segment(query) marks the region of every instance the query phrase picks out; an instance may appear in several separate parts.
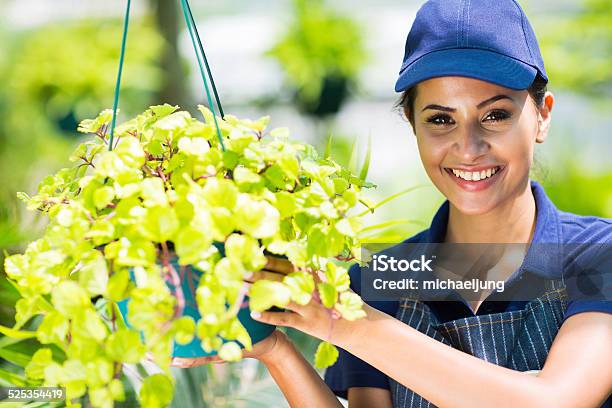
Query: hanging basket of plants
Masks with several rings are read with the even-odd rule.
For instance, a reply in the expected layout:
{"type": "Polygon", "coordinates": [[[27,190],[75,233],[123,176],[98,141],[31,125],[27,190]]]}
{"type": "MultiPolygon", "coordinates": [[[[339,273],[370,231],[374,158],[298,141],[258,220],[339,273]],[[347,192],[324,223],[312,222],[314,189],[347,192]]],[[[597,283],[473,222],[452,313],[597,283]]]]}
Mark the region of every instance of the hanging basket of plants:
{"type": "MultiPolygon", "coordinates": [[[[144,379],[139,397],[143,406],[165,406],[172,400],[173,378],[168,368],[173,357],[198,357],[216,355],[227,362],[241,359],[243,350],[269,335],[275,327],[251,320],[248,312],[282,308],[291,301],[304,305],[314,299],[327,307],[332,318],[358,319],[364,315],[361,298],[349,290],[350,279],[346,269],[335,261],[357,259],[362,216],[370,210],[362,190],[374,186],[359,178],[327,156],[321,157],[312,146],[290,140],[288,128],[267,129],[269,116],[253,121],[224,114],[187,0],[180,0],[194,47],[211,110],[199,105],[203,121],[169,104],[153,106],[136,117],[117,125],[117,108],[130,5],[128,0],[114,108],[102,112],[97,118],[81,122],[77,130],[90,135],[70,156],[73,165],[43,179],[35,195],[18,194],[31,210],[42,211],[49,221],[42,237],[28,244],[26,251],[5,259],[5,269],[10,281],[23,297],[17,303],[16,325],[12,328],[0,327],[2,334],[18,339],[35,338],[42,344],[25,367],[28,385],[65,386],[67,406],[77,406],[84,396],[93,407],[108,407],[125,396],[121,376],[126,365],[137,364],[148,355],[163,371],[144,379]],[[204,67],[212,85],[220,115],[215,113],[204,67]],[[42,320],[35,330],[23,329],[35,315],[42,320]],[[366,212],[355,212],[357,206],[366,204],[366,212]]],[[[319,366],[332,364],[338,354],[331,344],[323,342],[316,353],[319,366]]]]}

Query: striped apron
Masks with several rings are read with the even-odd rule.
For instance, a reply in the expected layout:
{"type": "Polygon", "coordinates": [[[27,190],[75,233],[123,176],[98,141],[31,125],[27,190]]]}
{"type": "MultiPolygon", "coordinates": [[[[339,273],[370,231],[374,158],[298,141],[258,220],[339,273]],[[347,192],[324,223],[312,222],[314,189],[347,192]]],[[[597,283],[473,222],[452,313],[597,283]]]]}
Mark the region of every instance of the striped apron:
{"type": "MultiPolygon", "coordinates": [[[[456,320],[440,323],[427,305],[420,301],[405,299],[401,301],[396,318],[425,334],[445,344],[494,364],[518,371],[542,370],[552,343],[562,323],[567,304],[567,295],[562,281],[549,281],[543,294],[526,303],[524,309],[491,314],[472,316],[456,320]]],[[[435,407],[431,403],[389,377],[393,406],[398,408],[415,407],[435,407]]]]}

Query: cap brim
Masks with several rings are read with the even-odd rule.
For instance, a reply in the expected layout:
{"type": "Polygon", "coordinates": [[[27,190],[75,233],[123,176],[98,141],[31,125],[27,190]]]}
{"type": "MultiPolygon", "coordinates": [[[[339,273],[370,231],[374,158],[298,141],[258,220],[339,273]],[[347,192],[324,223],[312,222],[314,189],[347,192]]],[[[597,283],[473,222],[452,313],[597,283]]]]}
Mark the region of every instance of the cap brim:
{"type": "Polygon", "coordinates": [[[461,49],[451,49],[432,52],[425,55],[403,69],[395,85],[395,92],[401,92],[423,81],[433,78],[447,76],[462,76],[482,80],[515,90],[524,90],[529,88],[538,73],[537,69],[518,60],[492,51],[465,48],[461,49]]]}

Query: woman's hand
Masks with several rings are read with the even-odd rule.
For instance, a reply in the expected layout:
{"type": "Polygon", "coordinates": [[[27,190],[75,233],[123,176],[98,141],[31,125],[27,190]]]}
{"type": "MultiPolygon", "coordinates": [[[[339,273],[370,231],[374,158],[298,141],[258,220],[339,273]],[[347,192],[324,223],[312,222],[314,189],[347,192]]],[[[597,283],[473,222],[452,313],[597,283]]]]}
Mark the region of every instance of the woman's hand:
{"type": "Polygon", "coordinates": [[[294,302],[290,302],[285,308],[289,311],[283,312],[251,312],[251,317],[260,322],[278,326],[289,327],[293,328],[325,341],[338,345],[344,344],[354,331],[355,322],[351,322],[347,320],[333,318],[330,310],[326,308],[318,301],[312,299],[307,305],[300,305],[294,302]]]}
{"type": "MultiPolygon", "coordinates": [[[[252,358],[264,361],[269,361],[275,359],[284,345],[290,341],[285,334],[278,330],[275,330],[274,332],[264,339],[254,344],[252,350],[250,351],[243,349],[243,358],[252,358]]],[[[222,363],[226,362],[217,355],[212,356],[193,358],[173,358],[170,366],[182,368],[186,368],[198,366],[211,363],[222,363]]]]}

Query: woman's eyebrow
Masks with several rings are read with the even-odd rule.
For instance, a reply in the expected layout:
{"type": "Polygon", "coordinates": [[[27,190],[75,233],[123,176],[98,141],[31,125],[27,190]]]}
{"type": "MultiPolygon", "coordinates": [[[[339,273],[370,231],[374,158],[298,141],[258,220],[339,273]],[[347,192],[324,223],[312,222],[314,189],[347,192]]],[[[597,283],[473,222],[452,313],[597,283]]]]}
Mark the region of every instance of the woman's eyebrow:
{"type": "Polygon", "coordinates": [[[454,108],[452,108],[444,106],[434,104],[430,104],[423,108],[422,112],[429,109],[433,110],[437,110],[449,112],[454,112],[457,110],[454,108]]]}
{"type": "Polygon", "coordinates": [[[502,94],[500,94],[486,100],[478,104],[477,107],[479,109],[483,108],[483,107],[499,100],[506,99],[513,101],[513,100],[510,96],[502,94]]]}
{"type": "MultiPolygon", "coordinates": [[[[480,109],[490,104],[499,100],[506,99],[513,101],[513,100],[509,95],[500,94],[486,100],[478,104],[476,108],[480,109]]],[[[456,112],[455,108],[435,104],[431,104],[424,107],[422,111],[428,110],[428,109],[432,110],[436,110],[448,112],[456,112]]]]}

